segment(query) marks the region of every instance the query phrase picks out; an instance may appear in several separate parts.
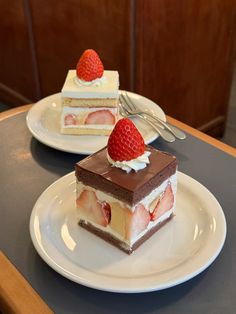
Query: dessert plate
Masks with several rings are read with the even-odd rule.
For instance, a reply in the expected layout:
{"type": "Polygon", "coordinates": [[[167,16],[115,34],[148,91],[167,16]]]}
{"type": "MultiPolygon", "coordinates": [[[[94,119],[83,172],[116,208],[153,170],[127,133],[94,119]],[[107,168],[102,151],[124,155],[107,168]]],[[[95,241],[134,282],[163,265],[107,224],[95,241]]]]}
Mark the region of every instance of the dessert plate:
{"type": "Polygon", "coordinates": [[[128,255],[78,226],[75,207],[75,178],[73,172],[56,181],[44,191],[37,201],[33,209],[30,220],[30,232],[33,243],[38,253],[47,264],[60,274],[77,283],[93,288],[110,292],[131,293],[145,292],[164,289],[184,282],[194,277],[208,267],[215,259],[222,249],[226,235],[226,221],[221,207],[213,195],[202,185],[192,178],[180,172],[178,174],[178,184],[176,216],[132,254],[128,255]]]}
{"type": "MultiPolygon", "coordinates": [[[[93,153],[106,146],[108,138],[107,136],[89,136],[67,135],[60,133],[60,122],[61,100],[61,94],[59,93],[47,97],[35,103],[28,113],[26,118],[27,126],[31,133],[37,140],[46,145],[56,149],[72,153],[83,154],[87,155],[93,153]]],[[[128,92],[129,96],[142,108],[146,108],[155,113],[160,118],[166,121],[165,115],[162,109],[155,103],[144,97],[134,93],[128,92]]],[[[150,143],[158,137],[158,133],[149,125],[138,118],[131,118],[141,133],[146,144],[150,143]]]]}

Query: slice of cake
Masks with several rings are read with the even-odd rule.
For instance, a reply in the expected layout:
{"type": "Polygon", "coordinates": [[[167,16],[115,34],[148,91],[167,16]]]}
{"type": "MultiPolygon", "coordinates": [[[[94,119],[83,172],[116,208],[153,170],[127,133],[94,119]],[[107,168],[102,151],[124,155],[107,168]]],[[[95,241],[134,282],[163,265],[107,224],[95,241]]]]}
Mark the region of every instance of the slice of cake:
{"type": "Polygon", "coordinates": [[[119,76],[117,71],[105,71],[102,63],[97,53],[91,49],[87,49],[82,55],[77,65],[76,70],[69,70],[63,87],[61,92],[62,98],[61,127],[61,133],[66,134],[99,135],[109,135],[118,119],[118,104],[119,76]]]}
{"type": "Polygon", "coordinates": [[[79,225],[83,227],[129,254],[145,241],[169,220],[173,217],[176,199],[177,179],[177,161],[175,157],[167,153],[159,151],[150,146],[145,146],[142,136],[132,122],[128,119],[120,119],[109,138],[107,147],[84,159],[75,165],[76,173],[76,186],[77,194],[76,199],[79,222],[79,225]]]}

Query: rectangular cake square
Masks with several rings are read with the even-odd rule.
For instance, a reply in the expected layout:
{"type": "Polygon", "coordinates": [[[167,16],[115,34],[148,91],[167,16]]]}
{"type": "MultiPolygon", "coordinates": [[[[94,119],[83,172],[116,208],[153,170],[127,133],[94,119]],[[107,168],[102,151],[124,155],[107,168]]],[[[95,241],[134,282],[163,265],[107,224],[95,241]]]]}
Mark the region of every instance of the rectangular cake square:
{"type": "Polygon", "coordinates": [[[61,123],[61,133],[66,134],[106,135],[109,135],[111,132],[118,118],[119,81],[119,76],[117,71],[105,71],[99,83],[93,82],[93,83],[81,81],[76,74],[76,70],[69,70],[63,87],[61,93],[62,100],[61,123]]]}
{"type": "Polygon", "coordinates": [[[68,105],[68,102],[72,107],[74,104],[72,100],[78,101],[80,106],[83,105],[83,101],[87,99],[100,99],[106,101],[113,100],[113,104],[109,105],[112,107],[116,107],[118,97],[119,79],[118,71],[113,71],[105,70],[103,75],[104,79],[104,83],[99,86],[95,85],[80,85],[77,81],[76,70],[69,70],[63,87],[61,92],[62,94],[62,105],[68,105]]]}
{"type": "Polygon", "coordinates": [[[150,164],[144,169],[137,172],[133,171],[128,173],[117,168],[111,166],[107,159],[107,147],[88,157],[76,164],[75,168],[76,180],[76,197],[79,225],[114,245],[128,254],[132,253],[138,246],[144,242],[162,226],[173,217],[176,200],[177,180],[177,161],[175,157],[167,153],[157,150],[150,146],[146,146],[146,151],[150,152],[150,164]]]}

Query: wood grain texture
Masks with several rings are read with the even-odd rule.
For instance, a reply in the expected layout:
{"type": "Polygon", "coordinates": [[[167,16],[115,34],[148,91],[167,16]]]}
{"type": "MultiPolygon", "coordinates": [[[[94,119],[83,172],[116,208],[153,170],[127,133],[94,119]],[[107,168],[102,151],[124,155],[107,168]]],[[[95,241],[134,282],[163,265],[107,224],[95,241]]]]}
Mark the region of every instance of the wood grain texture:
{"type": "Polygon", "coordinates": [[[15,105],[32,102],[54,93],[60,92],[68,70],[74,68],[82,52],[89,47],[98,51],[106,69],[119,71],[121,89],[132,90],[157,102],[166,113],[203,131],[218,136],[224,131],[235,54],[236,32],[236,0],[230,0],[125,0],[75,0],[61,1],[13,0],[10,6],[4,1],[0,0],[1,9],[0,14],[1,21],[0,38],[2,45],[0,52],[0,100],[15,105]]]}
{"type": "MultiPolygon", "coordinates": [[[[223,143],[216,139],[192,127],[169,116],[167,116],[167,121],[186,132],[192,135],[209,144],[214,146],[219,149],[235,157],[236,157],[236,149],[228,145],[223,143]]],[[[16,115],[20,113],[28,111],[32,106],[33,105],[30,104],[23,106],[0,113],[0,121],[1,121],[16,115]]]]}
{"type": "Polygon", "coordinates": [[[19,106],[17,107],[12,109],[1,112],[0,113],[0,121],[2,121],[6,119],[14,116],[15,115],[19,114],[19,113],[28,111],[32,106],[31,104],[27,104],[29,105],[19,106]]]}
{"type": "Polygon", "coordinates": [[[0,40],[1,44],[0,55],[0,99],[10,104],[15,105],[24,104],[24,100],[36,100],[36,95],[35,78],[31,55],[27,20],[24,9],[23,1],[17,0],[13,0],[10,4],[3,0],[0,0],[0,40]]]}
{"type": "Polygon", "coordinates": [[[218,124],[224,126],[226,115],[231,83],[235,51],[236,31],[235,23],[236,11],[236,2],[232,0],[225,1],[217,0],[182,0],[178,1],[170,0],[136,0],[136,86],[135,90],[139,93],[148,97],[156,102],[164,109],[166,113],[197,128],[201,127],[205,131],[209,130],[218,118],[218,124]]]}
{"type": "Polygon", "coordinates": [[[105,69],[110,70],[119,70],[121,88],[125,88],[130,89],[131,79],[131,67],[130,22],[132,13],[130,9],[131,2],[126,0],[113,1],[107,0],[74,0],[62,1],[52,0],[49,2],[45,0],[41,1],[34,0],[30,0],[33,24],[33,32],[35,35],[36,52],[38,61],[40,79],[42,91],[42,97],[60,91],[63,85],[68,69],[74,69],[80,56],[85,49],[92,48],[98,52],[104,64],[105,69]],[[42,6],[47,9],[41,10],[42,6]]]}
{"type": "Polygon", "coordinates": [[[46,304],[24,278],[2,252],[0,250],[0,312],[2,309],[3,313],[14,314],[46,314],[53,313],[46,304]]]}
{"type": "Polygon", "coordinates": [[[219,149],[223,151],[228,154],[233,155],[231,156],[236,157],[236,150],[235,148],[220,141],[196,129],[188,125],[169,116],[167,116],[167,121],[172,124],[195,137],[219,149]]]}

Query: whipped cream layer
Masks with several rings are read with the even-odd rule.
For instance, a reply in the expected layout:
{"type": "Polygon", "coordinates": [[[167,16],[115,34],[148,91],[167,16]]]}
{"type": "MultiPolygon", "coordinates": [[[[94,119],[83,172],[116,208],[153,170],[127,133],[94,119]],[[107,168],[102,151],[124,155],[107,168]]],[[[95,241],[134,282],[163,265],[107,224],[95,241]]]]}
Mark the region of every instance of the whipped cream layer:
{"type": "MultiPolygon", "coordinates": [[[[155,189],[138,203],[138,204],[142,204],[151,214],[153,209],[151,207],[152,202],[160,196],[165,190],[168,184],[170,184],[173,192],[174,198],[174,202],[172,208],[157,219],[153,221],[150,221],[146,229],[131,239],[128,239],[123,235],[112,228],[112,217],[111,219],[111,223],[104,227],[93,222],[87,218],[85,214],[84,216],[78,207],[77,209],[78,219],[90,224],[99,229],[107,233],[125,243],[124,245],[132,246],[136,242],[142,237],[150,230],[162,222],[168,219],[172,214],[174,210],[176,202],[177,182],[177,171],[176,173],[163,182],[160,186],[155,189]]],[[[136,204],[132,207],[125,203],[120,201],[111,195],[84,185],[82,182],[76,182],[76,188],[77,198],[84,188],[95,192],[97,197],[100,202],[108,202],[111,206],[111,217],[116,214],[117,218],[117,212],[112,212],[116,210],[117,206],[113,208],[112,204],[116,204],[118,203],[120,207],[128,210],[133,213],[137,204],[136,204]]]]}
{"type": "Polygon", "coordinates": [[[107,83],[107,80],[105,76],[104,75],[100,78],[98,78],[96,79],[91,81],[87,81],[80,79],[76,76],[74,79],[74,82],[79,86],[100,86],[107,83]]]}
{"type": "Polygon", "coordinates": [[[76,99],[85,98],[118,98],[119,94],[118,95],[119,85],[119,75],[117,71],[104,71],[103,78],[103,84],[98,86],[95,84],[86,85],[82,85],[78,84],[75,80],[76,76],[76,70],[69,70],[63,87],[61,93],[62,97],[69,98],[78,98],[76,99]]]}
{"type": "Polygon", "coordinates": [[[107,154],[107,158],[110,164],[114,167],[120,168],[128,173],[132,170],[136,171],[136,172],[145,168],[148,163],[149,165],[149,159],[148,157],[150,156],[151,152],[147,151],[145,151],[144,154],[134,159],[127,161],[115,161],[110,157],[108,153],[107,154]]]}

